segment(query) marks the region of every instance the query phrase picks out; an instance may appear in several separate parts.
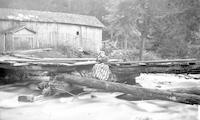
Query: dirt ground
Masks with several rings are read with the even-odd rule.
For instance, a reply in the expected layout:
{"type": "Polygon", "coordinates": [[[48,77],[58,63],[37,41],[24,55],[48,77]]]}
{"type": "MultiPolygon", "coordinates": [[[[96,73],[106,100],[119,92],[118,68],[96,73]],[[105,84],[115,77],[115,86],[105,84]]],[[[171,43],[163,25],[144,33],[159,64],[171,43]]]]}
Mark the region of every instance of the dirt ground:
{"type": "MultiPolygon", "coordinates": [[[[103,93],[101,92],[91,93],[97,97],[91,98],[91,94],[83,95],[78,97],[78,98],[62,96],[57,97],[53,97],[46,99],[41,100],[31,103],[24,103],[16,101],[19,95],[33,94],[31,95],[39,95],[40,93],[35,87],[34,85],[30,86],[23,85],[0,85],[0,120],[120,120],[124,119],[129,120],[197,120],[197,105],[188,105],[171,102],[155,100],[143,101],[131,101],[133,102],[118,99],[114,97],[120,93],[103,93]]],[[[141,75],[138,79],[143,79],[146,75],[141,75]]],[[[149,75],[148,78],[152,78],[149,75]]]]}

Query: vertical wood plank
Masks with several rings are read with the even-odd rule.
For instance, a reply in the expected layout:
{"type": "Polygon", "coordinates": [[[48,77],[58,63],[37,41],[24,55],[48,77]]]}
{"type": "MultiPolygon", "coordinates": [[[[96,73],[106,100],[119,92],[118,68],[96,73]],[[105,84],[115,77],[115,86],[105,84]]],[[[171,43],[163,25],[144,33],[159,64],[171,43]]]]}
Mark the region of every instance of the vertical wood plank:
{"type": "Polygon", "coordinates": [[[5,49],[5,45],[4,40],[5,39],[4,36],[5,38],[4,34],[0,34],[0,53],[1,53],[5,51],[4,47],[5,49]]]}
{"type": "Polygon", "coordinates": [[[14,43],[14,37],[15,36],[11,35],[12,43],[12,51],[14,51],[14,46],[15,48],[14,43]]]}

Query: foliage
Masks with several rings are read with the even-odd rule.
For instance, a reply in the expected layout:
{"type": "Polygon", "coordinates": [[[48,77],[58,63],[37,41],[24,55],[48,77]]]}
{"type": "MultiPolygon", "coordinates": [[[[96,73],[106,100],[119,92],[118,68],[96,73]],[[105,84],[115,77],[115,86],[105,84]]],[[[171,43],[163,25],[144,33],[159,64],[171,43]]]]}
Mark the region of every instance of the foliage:
{"type": "MultiPolygon", "coordinates": [[[[109,56],[109,58],[119,59],[123,59],[125,61],[139,61],[139,50],[137,49],[133,49],[135,50],[113,50],[113,51],[109,56]]],[[[154,53],[153,52],[149,52],[145,51],[144,54],[144,60],[155,60],[162,59],[154,53]]]]}
{"type": "Polygon", "coordinates": [[[145,51],[144,54],[144,60],[160,60],[162,58],[153,52],[149,52],[145,51]]]}
{"type": "Polygon", "coordinates": [[[161,32],[158,38],[154,37],[157,39],[157,52],[163,56],[164,57],[181,58],[185,58],[188,56],[189,52],[189,45],[193,43],[195,41],[193,38],[193,34],[192,36],[193,31],[198,31],[199,25],[199,17],[197,14],[195,9],[198,9],[199,3],[199,1],[195,0],[190,1],[191,3],[195,2],[195,4],[191,5],[193,4],[188,3],[188,1],[180,0],[174,0],[176,1],[169,0],[167,8],[172,10],[168,10],[168,14],[167,14],[163,16],[159,19],[160,24],[160,29],[157,29],[161,32]],[[158,43],[158,39],[160,39],[159,41],[158,43]]]}
{"type": "Polygon", "coordinates": [[[102,18],[107,12],[104,7],[104,5],[106,2],[106,0],[1,0],[0,3],[0,7],[5,7],[14,8],[25,9],[38,10],[47,11],[64,12],[80,14],[92,15],[95,16],[101,20],[102,20],[102,18]]]}
{"type": "Polygon", "coordinates": [[[113,51],[113,50],[117,50],[118,49],[116,43],[116,42],[108,40],[107,41],[103,41],[102,51],[104,51],[106,55],[110,55],[113,51]]]}
{"type": "MultiPolygon", "coordinates": [[[[132,32],[137,30],[141,34],[137,34],[143,39],[144,38],[148,40],[147,44],[150,44],[148,50],[158,54],[164,58],[186,58],[189,56],[191,50],[190,49],[192,44],[196,44],[198,40],[196,39],[199,35],[199,24],[200,20],[199,11],[199,0],[193,0],[190,1],[186,0],[161,0],[163,1],[155,0],[140,0],[142,1],[136,0],[124,0],[114,8],[114,12],[110,12],[110,15],[107,16],[108,21],[110,24],[110,29],[114,31],[114,35],[119,38],[119,36],[123,36],[121,40],[126,41],[127,38],[134,39],[133,36],[134,35],[138,36],[132,32]],[[196,37],[194,37],[194,33],[196,33],[196,37]]],[[[129,40],[127,44],[131,44],[129,40]]],[[[140,40],[135,40],[138,41],[140,40]]],[[[139,46],[134,46],[137,47],[139,46]]]]}
{"type": "Polygon", "coordinates": [[[85,58],[96,57],[97,55],[98,54],[91,51],[87,51],[85,50],[83,51],[78,49],[71,46],[65,45],[61,46],[60,45],[57,49],[57,51],[58,51],[65,55],[65,57],[74,58],[85,58]]]}
{"type": "Polygon", "coordinates": [[[109,56],[109,58],[119,59],[123,59],[125,61],[133,61],[138,60],[138,54],[139,56],[138,52],[139,54],[138,50],[134,49],[136,50],[113,50],[113,51],[109,56]]]}

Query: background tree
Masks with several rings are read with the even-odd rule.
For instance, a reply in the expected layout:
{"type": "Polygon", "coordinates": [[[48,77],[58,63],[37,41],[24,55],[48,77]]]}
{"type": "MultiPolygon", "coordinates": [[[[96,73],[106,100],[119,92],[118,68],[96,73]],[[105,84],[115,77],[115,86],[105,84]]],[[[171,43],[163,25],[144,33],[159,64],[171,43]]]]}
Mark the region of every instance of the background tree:
{"type": "MultiPolygon", "coordinates": [[[[199,44],[198,39],[200,37],[194,37],[194,35],[199,36],[199,0],[153,0],[147,1],[149,0],[122,0],[117,6],[115,12],[111,12],[107,19],[109,20],[111,30],[114,30],[115,36],[122,36],[121,39],[125,44],[128,36],[129,39],[134,39],[131,32],[133,32],[136,28],[141,34],[140,39],[148,39],[146,46],[150,46],[146,50],[152,51],[160,55],[164,58],[187,58],[189,55],[191,58],[191,44],[199,44]]],[[[128,45],[131,42],[129,41],[128,45]]],[[[142,48],[142,46],[139,47],[142,48]]]]}
{"type": "Polygon", "coordinates": [[[114,34],[116,39],[122,41],[124,49],[131,48],[127,46],[130,45],[139,49],[140,47],[140,58],[143,54],[144,42],[146,38],[147,40],[150,35],[152,27],[152,24],[151,24],[154,18],[152,8],[151,10],[150,1],[148,0],[123,0],[125,1],[120,1],[120,3],[113,8],[113,12],[112,9],[109,15],[108,15],[106,20],[110,23],[110,26],[109,26],[112,31],[112,34],[114,34]]]}

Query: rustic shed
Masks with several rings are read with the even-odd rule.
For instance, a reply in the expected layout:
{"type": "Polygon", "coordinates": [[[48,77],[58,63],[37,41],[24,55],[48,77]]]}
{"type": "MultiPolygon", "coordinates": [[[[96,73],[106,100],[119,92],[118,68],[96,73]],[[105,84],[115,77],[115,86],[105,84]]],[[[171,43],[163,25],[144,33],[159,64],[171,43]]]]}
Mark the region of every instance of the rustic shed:
{"type": "MultiPolygon", "coordinates": [[[[104,26],[96,17],[90,16],[73,14],[54,12],[28,10],[12,9],[0,8],[0,32],[15,28],[16,28],[21,30],[16,32],[18,33],[10,34],[11,35],[20,34],[24,32],[28,33],[30,36],[34,36],[34,40],[33,41],[38,43],[29,44],[28,46],[30,47],[23,47],[23,49],[39,48],[52,47],[66,46],[70,45],[77,48],[81,48],[85,50],[89,50],[94,51],[96,52],[100,50],[102,46],[102,30],[104,26]],[[26,27],[22,27],[24,29],[21,29],[21,25],[26,27]]],[[[1,34],[0,39],[1,43],[9,41],[8,34],[8,36],[5,36],[5,34],[1,34]]],[[[6,48],[8,47],[2,48],[5,46],[1,45],[0,46],[0,51],[5,50],[10,50],[11,48],[12,47],[6,48]]],[[[24,41],[22,40],[17,40],[20,41],[24,41]]],[[[17,37],[14,38],[18,39],[17,37]]]]}
{"type": "Polygon", "coordinates": [[[0,33],[5,37],[3,37],[4,39],[2,40],[4,44],[4,49],[9,51],[13,50],[17,50],[30,49],[36,48],[38,47],[37,40],[35,38],[36,33],[35,31],[30,29],[25,26],[20,26],[18,27],[13,28],[9,29],[8,29],[0,33]]]}

